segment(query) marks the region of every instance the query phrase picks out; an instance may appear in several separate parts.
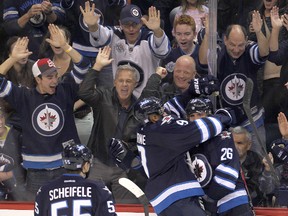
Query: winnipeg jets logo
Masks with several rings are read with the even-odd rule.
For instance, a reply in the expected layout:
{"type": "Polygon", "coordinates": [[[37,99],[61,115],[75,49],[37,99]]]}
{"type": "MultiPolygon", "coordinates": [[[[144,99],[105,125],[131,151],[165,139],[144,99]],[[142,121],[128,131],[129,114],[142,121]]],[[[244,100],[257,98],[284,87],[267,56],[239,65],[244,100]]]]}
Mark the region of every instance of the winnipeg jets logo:
{"type": "Polygon", "coordinates": [[[47,104],[42,104],[35,109],[32,115],[32,123],[34,130],[38,133],[43,136],[53,136],[59,133],[62,129],[64,125],[64,116],[62,110],[57,105],[50,103],[45,103],[47,104]]]}
{"type": "Polygon", "coordinates": [[[221,89],[221,93],[223,96],[223,98],[228,104],[233,105],[239,105],[243,102],[242,101],[244,94],[246,83],[246,81],[247,77],[243,74],[238,74],[234,73],[236,74],[232,74],[226,77],[221,84],[220,91],[221,89]]]}
{"type": "Polygon", "coordinates": [[[190,164],[189,162],[187,163],[191,172],[194,173],[195,176],[202,187],[204,187],[211,181],[212,177],[212,169],[210,164],[207,159],[205,155],[201,154],[195,154],[191,156],[191,160],[190,164]]]}
{"type": "Polygon", "coordinates": [[[162,122],[161,125],[166,124],[164,123],[168,123],[169,124],[173,118],[170,116],[166,116],[162,118],[162,122]]]}
{"type": "Polygon", "coordinates": [[[49,130],[51,130],[53,127],[53,123],[55,123],[57,119],[56,115],[51,114],[51,112],[50,112],[48,107],[46,105],[45,111],[47,111],[43,113],[43,116],[40,116],[40,122],[42,122],[45,127],[49,130]]]}
{"type": "Polygon", "coordinates": [[[223,131],[220,135],[222,140],[225,139],[230,139],[231,137],[231,132],[225,131],[223,131]]]}

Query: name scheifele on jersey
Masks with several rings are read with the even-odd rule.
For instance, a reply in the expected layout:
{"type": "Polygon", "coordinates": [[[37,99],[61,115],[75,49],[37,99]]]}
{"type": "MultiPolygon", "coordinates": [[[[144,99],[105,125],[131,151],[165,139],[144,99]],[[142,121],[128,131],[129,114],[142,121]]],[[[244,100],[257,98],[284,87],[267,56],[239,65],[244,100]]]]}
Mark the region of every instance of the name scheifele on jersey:
{"type": "MultiPolygon", "coordinates": [[[[91,198],[92,196],[92,188],[90,187],[76,186],[72,186],[74,187],[65,187],[57,188],[50,190],[49,191],[50,202],[51,201],[58,199],[63,199],[71,197],[86,197],[91,198]]],[[[65,183],[68,183],[66,180],[65,183]]]]}

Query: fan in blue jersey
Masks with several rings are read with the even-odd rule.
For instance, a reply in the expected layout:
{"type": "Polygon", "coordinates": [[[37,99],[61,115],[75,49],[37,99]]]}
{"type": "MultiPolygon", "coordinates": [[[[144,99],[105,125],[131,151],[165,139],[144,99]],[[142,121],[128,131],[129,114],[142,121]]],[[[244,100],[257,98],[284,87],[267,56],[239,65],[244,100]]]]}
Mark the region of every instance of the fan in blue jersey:
{"type": "MultiPolygon", "coordinates": [[[[195,174],[205,193],[204,199],[203,199],[205,208],[209,213],[209,215],[215,215],[224,216],[237,215],[250,216],[254,215],[249,203],[249,201],[245,186],[241,176],[239,156],[232,137],[231,132],[226,131],[222,131],[219,135],[192,149],[187,154],[187,163],[191,171],[195,174]]],[[[202,97],[190,100],[185,109],[188,118],[190,122],[193,122],[211,115],[213,111],[213,105],[210,99],[202,97]]]]}
{"type": "Polygon", "coordinates": [[[69,144],[64,149],[62,155],[64,167],[67,171],[62,177],[48,184],[41,187],[36,195],[34,216],[67,215],[72,216],[76,215],[107,216],[116,216],[114,203],[111,192],[109,190],[101,181],[92,181],[87,179],[92,162],[93,156],[89,148],[82,144],[69,144]]]}
{"type": "Polygon", "coordinates": [[[62,174],[64,170],[62,166],[62,158],[61,154],[64,145],[72,141],[79,142],[79,138],[76,129],[73,112],[73,107],[74,103],[78,98],[78,92],[79,86],[90,65],[89,60],[81,55],[67,43],[66,39],[60,30],[58,26],[51,24],[48,27],[51,37],[46,41],[52,46],[57,47],[65,51],[71,58],[73,62],[73,69],[67,73],[67,75],[63,81],[59,82],[57,68],[52,60],[48,58],[39,59],[33,64],[31,73],[33,74],[36,86],[30,89],[15,85],[4,77],[8,70],[19,60],[25,58],[31,54],[27,48],[29,41],[27,37],[19,38],[16,42],[11,54],[0,66],[0,97],[4,99],[16,111],[19,118],[19,124],[22,130],[22,140],[21,153],[23,161],[22,166],[27,170],[26,179],[26,189],[34,195],[38,192],[39,187],[54,179],[62,174]]]}
{"type": "Polygon", "coordinates": [[[159,99],[152,97],[141,100],[135,107],[135,117],[144,124],[139,129],[137,135],[137,145],[141,158],[143,168],[148,178],[145,191],[147,197],[154,208],[155,212],[160,216],[191,215],[204,216],[206,214],[199,204],[198,198],[204,194],[201,186],[187,165],[185,159],[185,152],[196,146],[221,133],[223,126],[221,122],[228,123],[222,118],[212,117],[204,118],[190,122],[184,119],[176,119],[169,115],[165,115],[164,109],[159,99]]]}

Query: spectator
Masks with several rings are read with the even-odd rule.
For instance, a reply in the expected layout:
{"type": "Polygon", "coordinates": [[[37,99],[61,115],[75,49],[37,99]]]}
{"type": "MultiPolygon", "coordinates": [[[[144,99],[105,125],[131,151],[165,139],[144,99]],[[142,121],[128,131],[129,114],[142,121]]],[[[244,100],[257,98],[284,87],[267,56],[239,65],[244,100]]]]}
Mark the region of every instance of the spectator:
{"type": "Polygon", "coordinates": [[[171,32],[172,32],[172,28],[173,22],[171,24],[170,20],[169,15],[172,9],[180,5],[181,1],[182,0],[143,0],[128,0],[127,3],[133,4],[138,6],[141,10],[144,15],[147,15],[148,13],[149,7],[153,6],[156,7],[157,10],[160,10],[161,16],[161,22],[163,21],[164,26],[164,30],[170,40],[170,42],[173,38],[171,32]]]}
{"type": "Polygon", "coordinates": [[[143,90],[141,97],[142,98],[153,96],[158,98],[165,102],[169,100],[175,96],[180,94],[189,88],[190,81],[195,78],[196,74],[196,65],[194,60],[191,56],[185,55],[180,56],[175,63],[173,74],[173,83],[166,83],[161,86],[161,79],[165,78],[167,74],[167,69],[160,67],[157,68],[156,73],[151,75],[148,81],[146,86],[143,90]]]}
{"type": "MultiPolygon", "coordinates": [[[[53,46],[62,48],[70,55],[74,63],[74,68],[69,77],[63,83],[58,83],[57,69],[53,62],[48,58],[40,59],[33,64],[32,72],[36,82],[36,88],[30,89],[16,86],[9,81],[2,77],[0,91],[2,96],[17,112],[20,116],[23,137],[22,148],[23,166],[27,171],[26,183],[28,192],[36,193],[39,187],[57,177],[63,173],[61,154],[64,144],[72,141],[79,142],[74,120],[73,115],[73,105],[77,96],[78,85],[90,64],[88,60],[84,58],[68,44],[57,26],[50,24],[48,29],[53,36],[49,41],[53,46]]],[[[20,38],[15,45],[11,55],[0,67],[2,76],[20,59],[28,56],[32,53],[27,51],[28,38],[20,38]]]]}
{"type": "Polygon", "coordinates": [[[287,98],[287,83],[288,79],[286,73],[287,65],[286,56],[288,49],[288,45],[287,40],[284,40],[279,43],[279,34],[282,27],[282,26],[286,28],[287,31],[288,27],[288,16],[286,13],[282,15],[280,20],[278,9],[279,8],[275,7],[271,10],[271,15],[272,29],[270,39],[270,52],[268,60],[276,64],[277,65],[283,65],[281,69],[281,73],[280,77],[282,90],[276,95],[279,97],[279,101],[281,101],[281,112],[285,113],[287,116],[287,110],[288,105],[287,98]]]}
{"type": "MultiPolygon", "coordinates": [[[[16,85],[31,88],[35,87],[35,80],[31,71],[32,71],[32,67],[34,63],[34,61],[33,61],[27,57],[22,59],[21,59],[13,64],[13,65],[7,72],[5,76],[7,80],[9,80],[16,85]]],[[[13,125],[13,127],[21,132],[20,120],[19,117],[15,111],[4,99],[0,98],[0,103],[3,108],[7,114],[7,118],[6,120],[8,124],[13,125]]],[[[3,54],[3,57],[2,62],[9,58],[9,57],[12,53],[12,51],[19,37],[15,36],[11,36],[6,42],[3,54]]]]}
{"type": "Polygon", "coordinates": [[[86,179],[91,167],[93,156],[90,150],[84,144],[73,144],[65,147],[62,154],[64,167],[67,173],[62,175],[63,176],[47,185],[42,186],[39,190],[36,197],[34,215],[37,216],[46,216],[55,214],[58,215],[91,215],[112,216],[116,216],[115,209],[111,194],[107,187],[101,182],[91,181],[86,179]]]}
{"type": "Polygon", "coordinates": [[[198,57],[199,46],[198,43],[195,43],[194,40],[197,34],[196,31],[195,21],[194,20],[191,16],[187,15],[181,15],[175,19],[173,29],[173,34],[178,45],[177,48],[173,48],[169,54],[166,58],[162,60],[161,65],[163,67],[165,67],[168,72],[169,72],[167,76],[164,80],[165,83],[165,80],[172,82],[173,80],[172,76],[176,60],[181,56],[184,55],[189,55],[195,60],[197,73],[202,75],[203,74],[207,74],[207,69],[201,68],[199,64],[198,57]]]}
{"type": "Polygon", "coordinates": [[[111,63],[112,59],[109,58],[111,51],[111,47],[104,47],[103,50],[99,49],[95,64],[85,77],[79,91],[79,95],[82,100],[93,108],[94,122],[91,135],[89,139],[88,146],[92,151],[95,158],[95,166],[92,167],[90,178],[93,179],[100,179],[104,181],[106,185],[110,188],[117,203],[122,202],[128,203],[135,202],[135,197],[118,183],[118,179],[121,177],[129,177],[125,171],[115,165],[108,152],[108,148],[109,140],[113,137],[124,140],[136,151],[136,130],[138,123],[133,114],[133,107],[136,100],[132,93],[137,84],[137,73],[136,69],[127,64],[119,66],[116,72],[113,88],[95,87],[96,80],[103,67],[111,63]]]}
{"type": "MultiPolygon", "coordinates": [[[[59,81],[64,81],[65,77],[69,76],[71,70],[73,70],[73,62],[71,58],[67,52],[60,47],[54,47],[53,45],[46,41],[46,39],[51,39],[51,35],[49,31],[45,36],[43,41],[40,47],[39,56],[41,58],[49,58],[53,60],[57,69],[59,81]]],[[[82,144],[87,144],[91,132],[93,121],[93,114],[92,116],[91,108],[82,101],[81,100],[77,100],[74,105],[74,111],[75,121],[79,137],[82,144]]],[[[62,26],[63,27],[59,27],[66,40],[69,45],[71,41],[71,35],[67,28],[62,26]]]]}
{"type": "Polygon", "coordinates": [[[248,22],[249,12],[254,11],[252,10],[257,10],[261,4],[263,0],[239,0],[235,1],[227,0],[218,0],[217,9],[217,31],[221,38],[223,37],[226,30],[229,25],[236,24],[240,25],[247,29],[250,23],[248,22]]]}
{"type": "MultiPolygon", "coordinates": [[[[261,100],[265,111],[265,120],[264,120],[266,132],[266,145],[269,146],[271,142],[281,135],[280,134],[277,122],[277,116],[279,112],[287,109],[283,105],[287,100],[283,94],[284,87],[282,83],[281,85],[280,73],[282,65],[277,66],[277,65],[266,59],[264,67],[262,67],[258,73],[262,76],[259,79],[261,84],[263,80],[263,85],[258,85],[262,88],[260,90],[262,94],[261,100]],[[279,95],[276,98],[275,95],[279,95]]],[[[274,1],[263,0],[259,11],[264,23],[262,30],[265,35],[266,36],[270,37],[271,32],[272,28],[271,17],[270,11],[272,10],[273,6],[278,6],[280,11],[281,16],[284,12],[284,9],[287,3],[285,1],[273,0],[274,1]]],[[[287,30],[282,27],[280,32],[279,39],[279,43],[283,40],[287,39],[287,30]]],[[[252,28],[250,30],[249,39],[255,41],[255,35],[252,28]]]]}
{"type": "Polygon", "coordinates": [[[288,205],[287,199],[288,189],[288,141],[287,143],[288,137],[288,122],[286,117],[284,113],[280,112],[277,117],[279,129],[281,133],[282,137],[282,139],[277,139],[272,142],[271,146],[271,150],[273,154],[276,159],[276,165],[275,165],[280,181],[279,187],[275,189],[275,195],[276,199],[275,204],[276,207],[287,207],[288,205]]]}
{"type": "MultiPolygon", "coordinates": [[[[265,159],[255,152],[250,150],[252,143],[252,137],[250,133],[244,128],[240,126],[236,126],[238,127],[232,128],[232,133],[235,145],[240,157],[241,166],[242,170],[250,196],[253,206],[271,206],[271,201],[270,199],[275,188],[275,179],[273,178],[271,169],[269,165],[265,159]]],[[[269,153],[269,158],[273,161],[272,153],[269,153]]]]}
{"type": "Polygon", "coordinates": [[[112,57],[114,60],[112,64],[114,77],[117,69],[117,66],[129,63],[136,68],[140,74],[137,87],[134,92],[135,96],[139,97],[149,78],[152,73],[159,64],[161,59],[165,58],[169,54],[170,48],[169,40],[162,29],[160,27],[160,12],[153,7],[149,7],[149,19],[141,18],[142,17],[140,9],[134,5],[128,5],[121,10],[120,17],[120,28],[113,27],[112,29],[98,24],[99,16],[94,14],[94,3],[90,8],[90,3],[86,2],[84,10],[81,6],[82,13],[84,17],[84,21],[87,23],[90,33],[91,44],[97,48],[109,44],[112,48],[112,57]],[[148,28],[143,28],[143,23],[148,28]]]}
{"type": "Polygon", "coordinates": [[[22,201],[26,199],[28,195],[25,191],[24,187],[25,179],[25,173],[23,168],[21,165],[22,159],[21,159],[19,139],[19,132],[12,127],[6,124],[6,115],[2,108],[0,108],[0,191],[1,197],[0,195],[0,200],[4,200],[22,201]]]}
{"type": "MultiPolygon", "coordinates": [[[[257,83],[257,71],[265,62],[266,58],[269,53],[269,46],[268,41],[261,30],[263,22],[260,16],[259,12],[254,12],[252,22],[253,28],[257,37],[257,43],[253,42],[247,40],[247,33],[244,27],[239,25],[231,25],[227,28],[224,40],[224,44],[220,44],[220,49],[218,49],[217,64],[218,69],[217,76],[221,84],[220,89],[221,98],[220,101],[223,107],[230,107],[234,109],[236,113],[237,120],[235,125],[239,125],[243,126],[252,132],[252,128],[243,109],[243,100],[246,79],[251,78],[254,84],[252,95],[251,104],[252,115],[263,142],[265,143],[264,112],[264,110],[261,104],[260,96],[257,83]]],[[[199,51],[199,60],[201,64],[207,65],[207,57],[209,32],[206,28],[206,33],[202,41],[199,51]]],[[[252,134],[253,138],[253,143],[251,150],[259,153],[263,155],[261,145],[257,140],[254,134],[252,134]]]]}
{"type": "MultiPolygon", "coordinates": [[[[238,215],[248,215],[253,216],[254,214],[249,204],[249,200],[243,179],[240,170],[240,163],[239,156],[234,143],[231,133],[225,130],[217,136],[196,147],[192,148],[187,154],[187,162],[192,172],[193,172],[200,183],[205,193],[204,202],[205,209],[212,215],[238,215]]],[[[211,99],[199,97],[201,98],[190,99],[185,109],[188,120],[192,122],[193,121],[210,116],[213,112],[213,105],[211,99]]],[[[225,111],[220,109],[214,113],[224,112],[225,111]]]]}
{"type": "Polygon", "coordinates": [[[170,17],[172,25],[174,23],[174,19],[178,17],[183,14],[185,14],[190,16],[195,20],[196,26],[196,33],[197,35],[200,30],[200,29],[204,27],[203,20],[205,18],[205,14],[207,14],[209,13],[209,9],[205,4],[205,0],[182,0],[182,1],[181,5],[173,9],[170,13],[171,13],[170,17]],[[173,19],[173,15],[171,14],[175,14],[173,19]]]}
{"type": "Polygon", "coordinates": [[[165,116],[163,107],[159,99],[153,97],[149,97],[141,100],[135,107],[135,117],[142,122],[137,134],[137,145],[142,161],[142,165],[148,178],[147,184],[145,190],[147,196],[157,215],[173,216],[176,215],[206,215],[200,206],[198,201],[198,197],[204,195],[200,185],[197,181],[194,175],[189,169],[185,161],[185,152],[194,147],[219,134],[222,130],[222,125],[218,119],[212,117],[200,119],[193,122],[189,122],[183,119],[174,119],[171,115],[165,116]],[[207,136],[203,137],[204,132],[207,136]]]}
{"type": "Polygon", "coordinates": [[[44,36],[48,30],[48,24],[51,23],[60,24],[64,22],[65,16],[65,11],[60,7],[59,0],[52,0],[51,2],[47,0],[38,0],[32,1],[26,0],[16,1],[4,0],[4,10],[3,17],[4,23],[3,27],[9,36],[13,36],[17,35],[22,37],[26,36],[30,39],[29,48],[33,53],[30,57],[33,60],[37,60],[38,56],[38,50],[44,36]]]}
{"type": "MultiPolygon", "coordinates": [[[[89,58],[92,65],[94,62],[98,52],[98,48],[91,45],[89,37],[89,31],[86,24],[83,20],[83,16],[80,9],[80,6],[84,8],[85,2],[88,0],[79,0],[75,1],[69,0],[61,0],[60,3],[62,8],[65,9],[67,17],[65,24],[68,28],[72,36],[71,40],[73,48],[77,50],[82,55],[89,58]]],[[[119,25],[119,17],[120,11],[126,4],[126,0],[113,0],[109,1],[105,0],[92,0],[95,5],[95,13],[101,15],[98,21],[102,24],[109,26],[119,25]]],[[[110,65],[103,69],[97,81],[97,85],[100,86],[113,87],[113,75],[111,69],[112,65],[110,65]]]]}

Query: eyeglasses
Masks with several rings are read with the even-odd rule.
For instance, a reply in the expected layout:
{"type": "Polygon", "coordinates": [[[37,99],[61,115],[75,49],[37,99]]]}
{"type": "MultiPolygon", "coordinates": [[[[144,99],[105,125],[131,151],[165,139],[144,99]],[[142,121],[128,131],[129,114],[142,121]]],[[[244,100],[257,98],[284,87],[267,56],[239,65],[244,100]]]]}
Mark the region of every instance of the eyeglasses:
{"type": "Polygon", "coordinates": [[[134,28],[138,27],[138,26],[140,23],[139,24],[132,22],[129,23],[121,24],[124,28],[130,28],[130,27],[134,28]]]}

